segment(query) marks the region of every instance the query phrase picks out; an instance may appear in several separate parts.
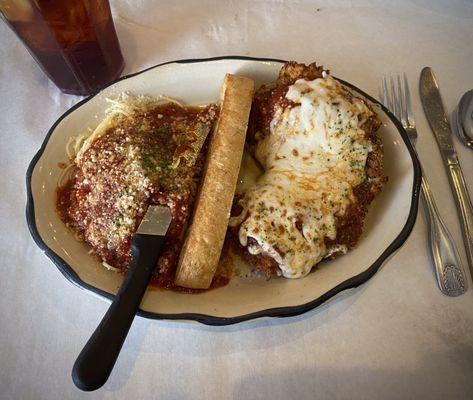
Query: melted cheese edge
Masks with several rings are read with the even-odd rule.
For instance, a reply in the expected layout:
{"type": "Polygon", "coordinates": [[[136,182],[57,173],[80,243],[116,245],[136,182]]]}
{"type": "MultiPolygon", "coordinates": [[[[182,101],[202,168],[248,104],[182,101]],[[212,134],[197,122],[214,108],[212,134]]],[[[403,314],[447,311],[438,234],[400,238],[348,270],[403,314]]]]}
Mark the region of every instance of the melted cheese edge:
{"type": "Polygon", "coordinates": [[[252,254],[267,254],[277,262],[283,276],[289,278],[298,278],[307,275],[313,266],[329,255],[339,251],[346,252],[346,246],[335,246],[327,250],[324,238],[336,239],[336,218],[344,215],[349,204],[354,201],[353,188],[365,180],[365,167],[368,154],[371,150],[370,142],[365,139],[365,132],[361,128],[372,113],[363,101],[353,96],[336,80],[328,75],[312,81],[299,80],[289,87],[285,97],[296,104],[285,107],[277,106],[270,127],[270,134],[258,142],[255,155],[265,168],[265,172],[238,203],[244,208],[240,216],[230,218],[230,226],[239,226],[239,242],[252,254]],[[249,245],[248,238],[254,239],[249,245]]]}

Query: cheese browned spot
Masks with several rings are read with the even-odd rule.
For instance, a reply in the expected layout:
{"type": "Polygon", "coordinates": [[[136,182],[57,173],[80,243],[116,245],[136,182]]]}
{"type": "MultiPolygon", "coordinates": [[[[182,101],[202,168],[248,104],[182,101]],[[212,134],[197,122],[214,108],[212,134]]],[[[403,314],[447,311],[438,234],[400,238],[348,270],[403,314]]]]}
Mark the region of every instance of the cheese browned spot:
{"type": "Polygon", "coordinates": [[[287,73],[281,77],[276,88],[263,87],[256,96],[257,100],[252,111],[258,118],[253,120],[251,144],[254,154],[265,169],[263,176],[244,195],[239,201],[242,211],[231,219],[230,224],[238,239],[249,255],[249,259],[256,267],[291,278],[303,277],[323,258],[346,252],[359,239],[367,206],[384,182],[381,173],[382,163],[380,141],[373,135],[379,124],[373,112],[364,101],[354,96],[336,80],[326,74],[322,75],[320,67],[312,66],[301,68],[299,64],[288,64],[283,70],[287,73]],[[344,224],[351,232],[343,232],[344,224]],[[287,77],[295,72],[297,77],[287,77]],[[377,163],[374,172],[371,167],[377,163]],[[357,211],[360,215],[353,217],[357,211]]]}

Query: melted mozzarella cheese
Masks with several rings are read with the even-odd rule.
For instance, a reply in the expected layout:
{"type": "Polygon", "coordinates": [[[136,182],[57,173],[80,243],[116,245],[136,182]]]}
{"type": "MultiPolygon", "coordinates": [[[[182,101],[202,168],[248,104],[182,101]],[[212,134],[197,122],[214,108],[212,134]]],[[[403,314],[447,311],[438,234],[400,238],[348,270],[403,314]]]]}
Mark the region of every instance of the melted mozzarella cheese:
{"type": "Polygon", "coordinates": [[[366,160],[371,147],[361,126],[372,113],[363,101],[351,95],[343,86],[330,76],[311,81],[299,80],[289,87],[285,97],[294,104],[285,107],[277,106],[270,125],[270,134],[258,142],[255,152],[257,158],[265,168],[265,172],[255,185],[248,190],[240,201],[243,211],[239,216],[231,218],[230,225],[239,226],[239,242],[252,254],[266,254],[274,258],[284,276],[288,278],[304,277],[322,259],[336,251],[346,251],[344,245],[326,249],[324,238],[336,239],[336,217],[343,216],[349,204],[354,201],[353,188],[364,181],[366,160]],[[249,242],[248,238],[255,239],[249,242]]]}

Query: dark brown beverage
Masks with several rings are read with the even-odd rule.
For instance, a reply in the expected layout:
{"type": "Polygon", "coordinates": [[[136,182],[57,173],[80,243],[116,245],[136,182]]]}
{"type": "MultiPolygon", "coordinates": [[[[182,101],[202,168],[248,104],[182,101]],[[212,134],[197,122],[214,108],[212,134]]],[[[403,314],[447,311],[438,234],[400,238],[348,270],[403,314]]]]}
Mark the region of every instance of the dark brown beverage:
{"type": "Polygon", "coordinates": [[[12,28],[47,75],[64,93],[80,95],[88,95],[94,93],[119,76],[123,69],[124,63],[113,22],[108,0],[1,0],[0,5],[0,10],[7,24],[12,28]]]}

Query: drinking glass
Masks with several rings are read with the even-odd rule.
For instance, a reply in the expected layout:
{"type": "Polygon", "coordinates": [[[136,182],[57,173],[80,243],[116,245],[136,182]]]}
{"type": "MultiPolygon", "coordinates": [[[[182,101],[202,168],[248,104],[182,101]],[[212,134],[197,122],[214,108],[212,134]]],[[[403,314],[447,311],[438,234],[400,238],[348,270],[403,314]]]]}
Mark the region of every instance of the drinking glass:
{"type": "Polygon", "coordinates": [[[113,21],[108,0],[0,0],[0,13],[4,20],[22,41],[30,53],[45,73],[63,93],[79,95],[87,95],[95,93],[113,80],[119,77],[124,67],[124,63],[113,21]]]}

